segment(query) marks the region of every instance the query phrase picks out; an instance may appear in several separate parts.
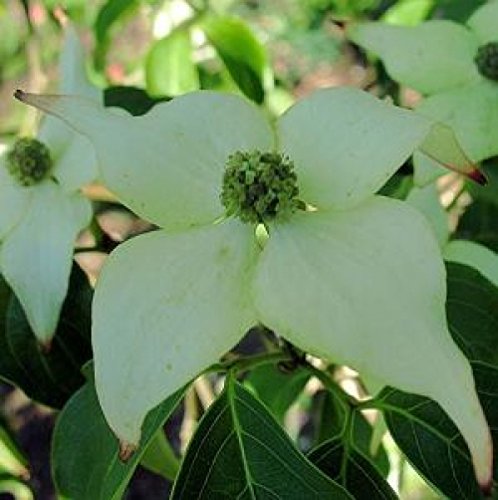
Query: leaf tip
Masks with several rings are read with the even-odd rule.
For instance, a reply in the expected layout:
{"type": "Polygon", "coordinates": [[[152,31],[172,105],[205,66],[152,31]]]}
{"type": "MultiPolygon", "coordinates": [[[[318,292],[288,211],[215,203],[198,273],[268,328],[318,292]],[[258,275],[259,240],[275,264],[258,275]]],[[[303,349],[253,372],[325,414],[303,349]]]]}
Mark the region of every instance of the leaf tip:
{"type": "Polygon", "coordinates": [[[125,441],[120,440],[119,445],[119,459],[123,462],[127,462],[131,457],[136,450],[137,449],[136,445],[133,444],[125,441]]]}
{"type": "Polygon", "coordinates": [[[488,435],[487,445],[485,450],[481,455],[481,460],[476,460],[476,457],[473,457],[474,467],[477,480],[480,488],[485,498],[491,497],[493,490],[493,451],[493,444],[491,435],[488,435]]]}
{"type": "Polygon", "coordinates": [[[494,479],[490,478],[484,483],[480,483],[480,488],[482,493],[485,498],[491,498],[493,494],[493,480],[494,479]]]}
{"type": "Polygon", "coordinates": [[[26,94],[23,90],[19,89],[16,89],[14,93],[14,98],[22,102],[25,102],[25,98],[26,94]]]}
{"type": "Polygon", "coordinates": [[[41,352],[45,355],[49,354],[52,348],[52,337],[54,336],[50,336],[50,338],[46,340],[39,340],[39,344],[41,352]]]}
{"type": "Polygon", "coordinates": [[[472,180],[478,184],[482,186],[484,186],[488,184],[488,179],[484,173],[476,167],[467,174],[468,178],[472,180]]]}

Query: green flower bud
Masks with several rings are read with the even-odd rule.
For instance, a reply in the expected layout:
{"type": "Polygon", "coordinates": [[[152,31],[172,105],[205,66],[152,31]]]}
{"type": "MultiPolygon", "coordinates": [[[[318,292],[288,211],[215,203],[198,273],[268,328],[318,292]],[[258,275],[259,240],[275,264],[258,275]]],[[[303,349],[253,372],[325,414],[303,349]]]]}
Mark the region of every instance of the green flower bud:
{"type": "Polygon", "coordinates": [[[15,178],[17,182],[23,186],[31,186],[36,184],[47,178],[49,174],[53,164],[49,149],[42,143],[36,139],[26,138],[22,138],[17,140],[12,148],[7,155],[7,168],[10,174],[15,178]]]}
{"type": "Polygon", "coordinates": [[[477,66],[480,73],[485,77],[494,81],[498,81],[498,42],[490,42],[486,44],[479,47],[475,60],[477,66]]]}
{"type": "Polygon", "coordinates": [[[278,218],[283,219],[287,218],[303,204],[297,198],[298,194],[297,177],[294,171],[294,164],[286,157],[278,153],[263,153],[259,151],[245,152],[239,151],[229,156],[224,174],[222,191],[220,197],[228,215],[238,216],[243,222],[254,223],[264,222],[278,218]]]}

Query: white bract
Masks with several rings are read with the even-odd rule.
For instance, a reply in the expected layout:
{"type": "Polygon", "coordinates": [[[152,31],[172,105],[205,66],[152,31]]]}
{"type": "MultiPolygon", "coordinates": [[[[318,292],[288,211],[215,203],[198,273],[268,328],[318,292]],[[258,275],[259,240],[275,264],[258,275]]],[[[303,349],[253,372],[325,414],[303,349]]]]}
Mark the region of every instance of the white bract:
{"type": "MultiPolygon", "coordinates": [[[[97,286],[93,312],[93,341],[97,390],[104,413],[125,450],[139,443],[141,426],[147,412],[232,348],[251,326],[262,323],[307,352],[354,367],[371,380],[435,398],[457,424],[469,445],[480,484],[488,484],[491,473],[491,437],[477,397],[469,363],[452,341],[445,319],[445,270],[438,246],[425,219],[407,204],[374,194],[417,147],[429,148],[435,157],[440,132],[447,139],[449,131],[412,112],[396,108],[356,89],[344,88],[319,91],[293,106],[271,127],[263,113],[240,97],[209,92],[192,93],[159,105],[143,117],[118,116],[80,98],[20,94],[19,99],[60,117],[91,140],[96,149],[103,180],[131,209],[164,229],[133,238],[116,249],[108,259],[97,286]],[[266,199],[261,217],[270,235],[262,249],[255,239],[256,221],[240,222],[248,213],[226,212],[220,198],[253,202],[252,209],[266,199]],[[268,186],[284,185],[291,197],[262,188],[255,164],[271,177],[268,186]],[[282,174],[285,161],[292,163],[294,174],[282,174]],[[226,176],[233,165],[241,168],[232,172],[230,192],[226,176]],[[237,188],[248,190],[238,198],[230,198],[237,188]],[[295,181],[299,192],[296,198],[291,184],[295,181]],[[281,205],[291,209],[279,214],[281,205]]],[[[442,154],[459,155],[447,145],[442,154]]]]}
{"type": "MultiPolygon", "coordinates": [[[[47,147],[50,154],[52,166],[45,176],[29,185],[23,185],[8,170],[8,154],[4,151],[0,159],[0,271],[19,299],[26,313],[30,325],[39,341],[48,345],[56,329],[60,312],[67,290],[74,244],[77,235],[88,223],[91,217],[91,204],[79,192],[80,187],[94,178],[97,172],[95,153],[90,142],[53,117],[48,116],[44,119],[36,138],[47,147]]],[[[65,41],[60,63],[61,92],[84,95],[97,101],[102,101],[102,94],[86,81],[83,50],[73,29],[67,25],[65,41]]]]}
{"type": "MultiPolygon", "coordinates": [[[[353,41],[381,57],[392,79],[419,91],[426,96],[417,107],[417,112],[446,123],[454,129],[458,139],[468,156],[475,162],[498,155],[498,0],[493,0],[478,8],[469,19],[466,26],[447,20],[431,20],[414,27],[395,26],[377,22],[354,25],[349,30],[349,35],[353,41]]],[[[421,186],[446,172],[424,154],[416,153],[415,158],[415,180],[421,186]]]]}

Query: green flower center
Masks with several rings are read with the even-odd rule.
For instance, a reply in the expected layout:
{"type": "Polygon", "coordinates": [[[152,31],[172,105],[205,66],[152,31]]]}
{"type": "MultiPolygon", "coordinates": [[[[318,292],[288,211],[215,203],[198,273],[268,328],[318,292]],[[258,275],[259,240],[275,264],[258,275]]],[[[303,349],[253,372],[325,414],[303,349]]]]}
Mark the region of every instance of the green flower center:
{"type": "Polygon", "coordinates": [[[485,77],[494,81],[498,81],[498,42],[490,42],[486,44],[479,47],[475,59],[479,72],[485,77]]]}
{"type": "Polygon", "coordinates": [[[49,149],[42,143],[36,139],[26,138],[20,138],[14,145],[7,155],[7,168],[10,174],[15,178],[17,182],[23,186],[31,186],[36,184],[48,177],[53,164],[49,149]]]}
{"type": "Polygon", "coordinates": [[[256,150],[251,152],[239,151],[229,156],[224,174],[222,191],[220,197],[228,215],[238,216],[243,222],[254,223],[261,223],[278,218],[282,220],[287,218],[304,204],[297,199],[299,192],[297,185],[297,177],[294,171],[294,164],[289,158],[277,153],[261,152],[256,150]]]}

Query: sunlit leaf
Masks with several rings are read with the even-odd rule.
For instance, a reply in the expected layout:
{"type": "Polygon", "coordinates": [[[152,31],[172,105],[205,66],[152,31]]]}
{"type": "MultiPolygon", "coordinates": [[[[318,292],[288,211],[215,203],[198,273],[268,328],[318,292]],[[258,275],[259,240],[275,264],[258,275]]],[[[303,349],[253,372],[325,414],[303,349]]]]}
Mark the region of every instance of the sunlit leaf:
{"type": "Polygon", "coordinates": [[[232,17],[216,17],[208,19],[201,25],[209,41],[214,47],[226,66],[232,77],[244,94],[257,103],[262,103],[265,96],[265,74],[268,70],[267,56],[264,48],[247,25],[242,20],[232,17]]]}
{"type": "Polygon", "coordinates": [[[387,10],[382,17],[382,20],[388,23],[392,24],[408,26],[413,26],[418,24],[423,21],[427,17],[434,5],[435,0],[400,0],[387,10]]]}
{"type": "Polygon", "coordinates": [[[192,46],[189,32],[185,30],[181,31],[175,31],[169,35],[153,44],[148,54],[145,67],[147,88],[148,93],[152,96],[174,96],[199,89],[199,78],[197,70],[192,57],[192,46]]]}
{"type": "Polygon", "coordinates": [[[13,437],[4,425],[2,421],[0,421],[0,475],[7,473],[15,476],[22,477],[27,475],[27,470],[28,464],[26,458],[14,441],[13,437]]]}

